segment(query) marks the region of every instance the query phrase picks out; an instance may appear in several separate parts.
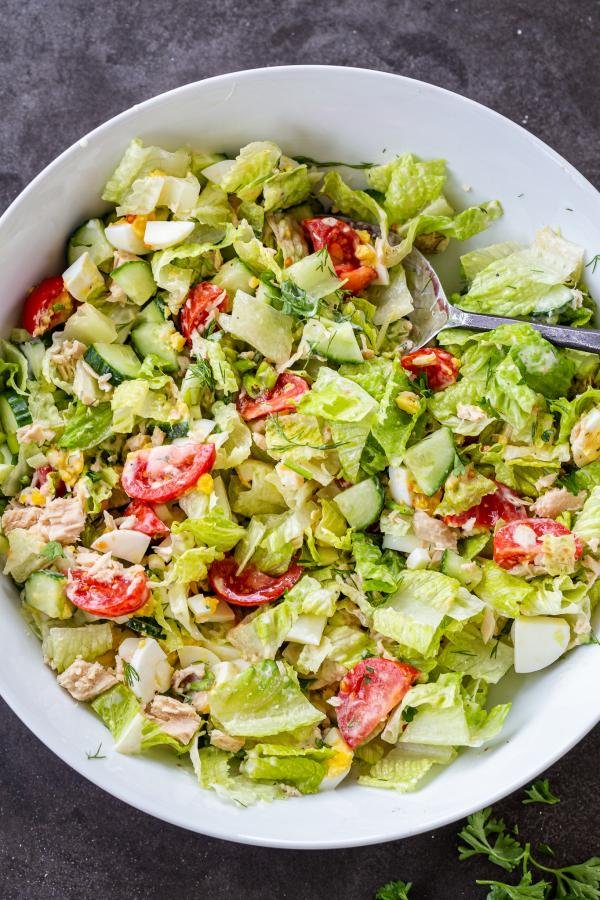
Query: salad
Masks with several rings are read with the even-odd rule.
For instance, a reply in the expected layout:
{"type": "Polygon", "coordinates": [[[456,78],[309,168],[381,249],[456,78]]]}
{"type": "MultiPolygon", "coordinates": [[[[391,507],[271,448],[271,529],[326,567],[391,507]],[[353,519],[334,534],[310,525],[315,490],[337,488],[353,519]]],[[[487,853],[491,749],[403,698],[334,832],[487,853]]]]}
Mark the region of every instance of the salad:
{"type": "MultiPolygon", "coordinates": [[[[503,213],[497,200],[457,212],[444,195],[446,163],[403,154],[382,165],[355,167],[288,157],[269,140],[247,144],[234,159],[182,149],[172,152],[133,140],[105,187],[109,213],[81,224],[67,241],[65,270],[37,284],[24,299],[21,327],[0,343],[0,442],[1,544],[6,569],[21,592],[22,611],[62,689],[102,718],[119,753],[142,753],[160,745],[190,759],[200,785],[240,804],[336,788],[352,771],[361,785],[407,791],[466,747],[479,747],[498,737],[511,705],[488,702],[488,690],[511,672],[538,672],[577,645],[592,642],[591,616],[600,596],[600,382],[597,356],[550,345],[525,320],[484,334],[458,328],[440,333],[435,346],[415,350],[411,342],[411,273],[402,263],[413,247],[433,255],[486,229],[503,213]]],[[[595,307],[582,281],[584,251],[547,226],[526,246],[498,243],[462,255],[463,292],[452,299],[462,308],[578,325],[588,323],[595,307]]]]}

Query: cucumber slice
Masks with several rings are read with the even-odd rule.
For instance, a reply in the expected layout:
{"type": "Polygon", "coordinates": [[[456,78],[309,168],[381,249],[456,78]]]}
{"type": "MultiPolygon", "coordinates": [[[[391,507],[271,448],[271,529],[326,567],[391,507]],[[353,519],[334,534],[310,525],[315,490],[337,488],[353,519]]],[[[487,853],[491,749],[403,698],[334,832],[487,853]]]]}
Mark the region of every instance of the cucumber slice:
{"type": "Polygon", "coordinates": [[[60,619],[70,618],[73,613],[74,608],[67,598],[66,593],[67,577],[53,572],[40,571],[30,575],[25,584],[25,602],[30,606],[44,613],[51,618],[60,619]]]}
{"type": "Polygon", "coordinates": [[[318,319],[311,319],[305,325],[302,338],[317,354],[330,360],[342,363],[363,363],[363,357],[355,337],[351,322],[333,323],[326,323],[318,319]]]}
{"type": "Polygon", "coordinates": [[[133,302],[142,305],[157,292],[157,287],[150,265],[146,260],[129,260],[111,272],[111,276],[133,302]]]}
{"type": "MultiPolygon", "coordinates": [[[[0,445],[0,485],[3,484],[14,469],[14,464],[15,462],[14,457],[7,443],[5,443],[0,445]]],[[[6,555],[6,551],[2,551],[5,555],[6,555]]]]}
{"type": "Polygon", "coordinates": [[[253,274],[242,261],[236,258],[225,263],[214,277],[213,282],[222,288],[226,290],[230,298],[233,298],[238,289],[248,293],[254,293],[250,285],[250,280],[254,277],[253,274]]]}
{"type": "Polygon", "coordinates": [[[324,249],[303,258],[285,270],[285,279],[289,278],[299,287],[306,291],[313,299],[320,299],[334,292],[340,287],[342,282],[337,275],[328,251],[324,249]]]}
{"type": "Polygon", "coordinates": [[[454,467],[456,458],[456,452],[452,433],[449,428],[443,427],[428,436],[418,443],[409,448],[405,454],[404,463],[412,475],[421,491],[428,496],[433,495],[444,483],[448,475],[454,467]]]}
{"type": "Polygon", "coordinates": [[[131,338],[135,350],[142,359],[149,355],[155,355],[162,361],[164,370],[170,372],[178,371],[178,362],[177,353],[168,344],[168,333],[174,333],[165,328],[165,322],[161,325],[151,322],[147,322],[138,326],[132,331],[131,338]]]}
{"type": "Polygon", "coordinates": [[[26,358],[30,375],[37,380],[41,380],[42,372],[42,364],[46,348],[44,344],[41,340],[32,340],[19,345],[20,350],[26,358]]]}
{"type": "Polygon", "coordinates": [[[475,563],[462,557],[453,550],[446,549],[443,554],[440,565],[441,572],[457,580],[465,586],[471,589],[477,585],[482,577],[482,569],[475,563]]]}
{"type": "Polygon", "coordinates": [[[104,343],[95,343],[87,349],[84,355],[85,361],[100,375],[110,375],[113,384],[118,384],[125,380],[137,378],[141,366],[138,358],[131,347],[125,345],[104,343]]]}
{"type": "Polygon", "coordinates": [[[10,390],[0,397],[0,420],[3,429],[7,437],[7,444],[11,453],[19,453],[19,443],[16,436],[18,428],[25,425],[31,424],[32,419],[27,402],[24,397],[19,395],[10,390]]]}
{"type": "Polygon", "coordinates": [[[68,243],[67,256],[69,266],[86,251],[95,264],[101,269],[108,271],[114,255],[114,249],[105,236],[104,225],[100,219],[96,218],[90,220],[78,228],[71,236],[68,243]]]}
{"type": "Polygon", "coordinates": [[[165,320],[164,309],[164,304],[156,298],[143,307],[137,315],[136,320],[136,325],[146,323],[164,324],[165,320]]]}
{"type": "Polygon", "coordinates": [[[333,500],[348,523],[353,528],[360,530],[370,525],[379,518],[384,502],[384,494],[380,483],[375,478],[369,478],[347,489],[336,496],[333,500]]]}
{"type": "Polygon", "coordinates": [[[68,319],[65,326],[65,336],[71,340],[77,340],[87,345],[98,341],[104,343],[111,343],[117,340],[117,329],[114,323],[110,318],[90,304],[84,303],[68,319]]]}

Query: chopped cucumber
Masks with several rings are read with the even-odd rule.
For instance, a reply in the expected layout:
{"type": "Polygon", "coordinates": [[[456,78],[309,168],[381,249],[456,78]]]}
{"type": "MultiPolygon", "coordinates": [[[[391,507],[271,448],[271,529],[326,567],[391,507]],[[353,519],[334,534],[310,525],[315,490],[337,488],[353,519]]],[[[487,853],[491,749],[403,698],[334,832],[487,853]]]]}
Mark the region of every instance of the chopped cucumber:
{"type": "Polygon", "coordinates": [[[103,222],[96,218],[90,220],[78,228],[71,236],[68,243],[67,256],[69,265],[75,262],[83,253],[87,252],[95,264],[104,271],[108,271],[114,255],[114,249],[107,239],[105,234],[103,222]]]}
{"type": "Polygon", "coordinates": [[[140,362],[132,348],[125,345],[98,342],[88,348],[84,356],[85,361],[100,375],[110,375],[113,384],[118,384],[125,380],[137,378],[140,368],[140,362]]]}
{"type": "Polygon", "coordinates": [[[374,478],[369,478],[345,490],[333,498],[335,503],[346,520],[351,527],[360,530],[370,525],[378,519],[383,508],[384,498],[383,490],[378,480],[374,478]]]}
{"type": "Polygon", "coordinates": [[[165,328],[165,323],[161,324],[147,322],[137,326],[132,332],[131,339],[135,350],[142,359],[149,355],[154,355],[161,360],[165,371],[178,371],[178,361],[177,354],[173,348],[169,346],[168,341],[169,330],[165,328]]]}
{"type": "Polygon", "coordinates": [[[143,304],[156,293],[157,289],[150,265],[146,260],[129,260],[111,272],[111,276],[133,302],[139,305],[143,304]]]}
{"type": "Polygon", "coordinates": [[[336,291],[342,284],[336,273],[328,250],[324,249],[303,258],[285,270],[285,278],[289,278],[299,287],[306,291],[310,296],[316,300],[320,299],[336,291]]]}
{"type": "Polygon", "coordinates": [[[482,570],[475,562],[465,559],[452,550],[446,549],[443,554],[440,566],[441,572],[457,580],[470,589],[474,588],[482,578],[482,570]]]}
{"type": "Polygon", "coordinates": [[[157,299],[154,299],[140,310],[136,317],[136,325],[146,323],[164,324],[165,320],[164,309],[164,304],[157,299]]]}
{"type": "Polygon", "coordinates": [[[235,258],[225,263],[214,277],[213,282],[222,288],[226,290],[230,298],[234,297],[238,289],[248,293],[254,292],[250,286],[250,280],[254,278],[253,274],[241,260],[235,258]]]}
{"type": "Polygon", "coordinates": [[[8,391],[0,397],[0,420],[3,429],[6,434],[6,439],[9,450],[13,453],[19,453],[19,443],[16,436],[18,428],[32,423],[32,419],[26,399],[22,396],[13,391],[8,391]]]}
{"type": "Polygon", "coordinates": [[[434,432],[418,443],[409,448],[405,454],[404,463],[412,475],[421,491],[428,496],[434,495],[444,483],[448,475],[454,467],[456,458],[456,453],[454,441],[451,430],[445,427],[434,432]]]}
{"type": "Polygon", "coordinates": [[[341,363],[363,363],[363,357],[356,339],[351,322],[336,323],[323,321],[318,319],[311,319],[305,325],[302,338],[317,354],[331,360],[341,363]]]}
{"type": "MultiPolygon", "coordinates": [[[[12,452],[6,443],[0,445],[0,484],[3,484],[14,469],[14,460],[12,452]]],[[[6,556],[6,551],[0,551],[6,556]]]]}
{"type": "Polygon", "coordinates": [[[45,571],[39,571],[30,575],[25,584],[25,602],[30,606],[44,613],[51,618],[58,619],[66,619],[72,616],[74,608],[67,598],[66,592],[67,578],[57,573],[45,571]]]}
{"type": "Polygon", "coordinates": [[[71,340],[77,340],[87,345],[98,341],[104,343],[111,343],[117,340],[117,329],[114,323],[110,318],[90,304],[86,303],[80,306],[67,321],[64,330],[66,337],[71,340]]]}
{"type": "Polygon", "coordinates": [[[31,340],[19,345],[19,348],[27,360],[29,373],[34,378],[39,381],[42,376],[42,364],[46,348],[44,344],[41,340],[31,340]]]}

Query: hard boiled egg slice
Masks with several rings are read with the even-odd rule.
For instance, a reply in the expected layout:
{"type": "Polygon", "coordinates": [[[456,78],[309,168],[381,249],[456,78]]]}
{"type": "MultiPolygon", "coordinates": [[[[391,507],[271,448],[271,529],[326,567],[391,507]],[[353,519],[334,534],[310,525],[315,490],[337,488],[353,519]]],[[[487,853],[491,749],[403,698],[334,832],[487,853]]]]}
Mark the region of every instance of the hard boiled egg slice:
{"type": "MultiPolygon", "coordinates": [[[[134,694],[146,705],[157,692],[163,692],[169,688],[172,670],[167,660],[166,655],[156,640],[152,638],[142,638],[137,641],[137,646],[131,654],[128,662],[133,671],[127,680],[128,685],[134,694]]],[[[128,656],[132,648],[128,641],[128,646],[123,650],[128,656]]],[[[119,655],[125,659],[120,646],[119,655]]]]}
{"type": "Polygon", "coordinates": [[[517,673],[528,673],[540,670],[552,664],[566,651],[570,638],[570,628],[568,622],[563,618],[552,616],[540,616],[530,617],[522,616],[515,620],[512,632],[514,647],[514,668],[517,673]]]}
{"type": "Polygon", "coordinates": [[[151,537],[138,531],[126,529],[115,529],[102,535],[93,542],[92,549],[102,553],[111,552],[114,557],[136,564],[141,562],[150,544],[151,537]]]}
{"type": "Polygon", "coordinates": [[[390,466],[388,470],[390,491],[394,500],[399,503],[412,507],[413,503],[413,492],[411,488],[411,483],[408,471],[404,466],[390,466]]]}
{"type": "Polygon", "coordinates": [[[127,222],[120,222],[109,225],[105,228],[105,234],[108,241],[115,249],[138,255],[144,254],[149,252],[150,248],[146,246],[141,236],[131,223],[127,222]]]}
{"type": "Polygon", "coordinates": [[[179,221],[149,221],[146,225],[144,236],[144,242],[150,249],[155,250],[165,249],[175,245],[186,239],[192,232],[195,226],[193,222],[179,221]]]}
{"type": "Polygon", "coordinates": [[[327,769],[326,774],[320,785],[319,790],[331,790],[337,787],[342,780],[348,775],[352,764],[353,757],[353,753],[349,746],[348,746],[337,728],[331,728],[324,737],[324,742],[335,751],[333,756],[326,760],[327,769]]]}

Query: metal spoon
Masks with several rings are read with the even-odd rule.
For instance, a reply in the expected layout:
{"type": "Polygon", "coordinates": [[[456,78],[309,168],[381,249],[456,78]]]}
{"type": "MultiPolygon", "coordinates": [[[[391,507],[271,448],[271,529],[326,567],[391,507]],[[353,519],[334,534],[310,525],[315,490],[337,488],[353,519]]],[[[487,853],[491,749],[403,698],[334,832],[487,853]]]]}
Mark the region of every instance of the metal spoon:
{"type": "MultiPolygon", "coordinates": [[[[431,341],[441,330],[448,328],[464,327],[482,331],[491,330],[499,326],[524,321],[518,319],[463,311],[452,305],[448,300],[436,272],[424,255],[414,247],[402,263],[408,274],[414,309],[407,317],[413,326],[409,336],[416,350],[431,341]]],[[[574,349],[600,353],[600,330],[541,324],[529,320],[529,324],[550,341],[558,345],[574,349]]]]}

